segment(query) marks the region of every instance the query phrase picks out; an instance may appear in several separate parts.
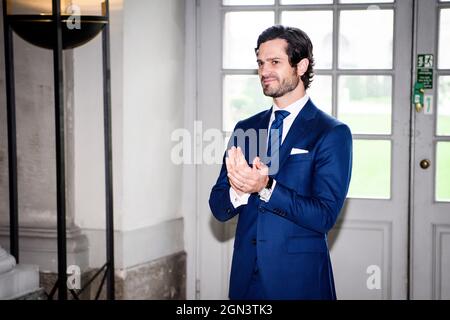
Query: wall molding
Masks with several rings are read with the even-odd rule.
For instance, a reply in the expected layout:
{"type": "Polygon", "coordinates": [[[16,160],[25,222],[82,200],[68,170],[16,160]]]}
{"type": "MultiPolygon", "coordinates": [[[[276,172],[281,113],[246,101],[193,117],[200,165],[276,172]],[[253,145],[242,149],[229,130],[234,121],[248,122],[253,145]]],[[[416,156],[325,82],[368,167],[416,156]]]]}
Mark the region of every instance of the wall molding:
{"type": "MultiPolygon", "coordinates": [[[[184,223],[183,218],[177,218],[154,225],[132,230],[114,232],[115,250],[115,263],[116,269],[126,269],[165,257],[185,250],[184,245],[184,223]]],[[[97,229],[81,229],[77,227],[67,231],[67,261],[68,265],[74,264],[80,266],[81,270],[86,270],[90,268],[99,268],[105,264],[106,258],[105,230],[97,229]]],[[[57,230],[36,228],[20,228],[19,234],[20,238],[20,263],[39,264],[41,272],[57,272],[57,230]]],[[[9,230],[5,227],[0,227],[0,243],[4,248],[9,249],[9,230]]]]}
{"type": "Polygon", "coordinates": [[[442,270],[442,264],[443,246],[444,236],[450,237],[450,225],[446,224],[432,224],[432,247],[433,245],[432,254],[432,300],[439,300],[443,299],[442,284],[443,282],[442,277],[444,270],[442,270]]]}
{"type": "MultiPolygon", "coordinates": [[[[57,229],[31,228],[20,227],[19,230],[19,255],[20,263],[39,265],[39,272],[57,272],[57,229]]],[[[82,271],[89,269],[89,247],[87,238],[78,227],[67,228],[67,265],[78,265],[82,271]]],[[[9,228],[2,226],[0,229],[0,244],[9,250],[9,228]]]]}
{"type": "Polygon", "coordinates": [[[383,241],[382,246],[382,275],[382,285],[381,296],[383,300],[392,300],[392,274],[393,272],[392,267],[393,253],[392,242],[393,238],[392,231],[393,227],[391,221],[386,221],[348,220],[348,219],[344,221],[338,220],[333,228],[333,232],[337,234],[336,240],[339,236],[340,230],[364,230],[381,232],[383,241]]]}
{"type": "MultiPolygon", "coordinates": [[[[184,222],[183,218],[177,218],[154,225],[132,230],[124,231],[114,231],[115,253],[115,263],[116,269],[125,269],[152,261],[185,250],[184,245],[184,222]]],[[[91,268],[99,268],[105,263],[106,259],[105,230],[97,229],[83,229],[82,231],[88,239],[89,245],[89,262],[91,268]]]]}

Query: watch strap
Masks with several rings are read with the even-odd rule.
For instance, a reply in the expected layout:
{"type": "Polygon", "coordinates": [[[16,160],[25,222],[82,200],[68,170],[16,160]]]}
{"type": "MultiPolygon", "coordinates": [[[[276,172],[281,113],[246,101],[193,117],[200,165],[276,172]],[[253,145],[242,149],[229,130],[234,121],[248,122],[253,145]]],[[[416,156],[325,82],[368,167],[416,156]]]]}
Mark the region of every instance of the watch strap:
{"type": "Polygon", "coordinates": [[[272,177],[270,176],[269,175],[269,179],[265,187],[267,189],[271,189],[273,184],[273,180],[274,181],[272,177]]]}

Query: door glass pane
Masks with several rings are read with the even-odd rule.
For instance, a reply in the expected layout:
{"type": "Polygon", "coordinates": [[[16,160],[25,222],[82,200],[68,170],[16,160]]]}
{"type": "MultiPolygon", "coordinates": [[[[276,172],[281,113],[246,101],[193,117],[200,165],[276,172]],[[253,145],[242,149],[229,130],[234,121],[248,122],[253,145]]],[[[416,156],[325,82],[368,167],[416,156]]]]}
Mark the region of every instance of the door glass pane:
{"type": "Polygon", "coordinates": [[[437,135],[450,135],[450,76],[443,76],[438,78],[438,106],[437,127],[437,135]]]}
{"type": "Polygon", "coordinates": [[[224,47],[223,64],[224,68],[242,69],[256,69],[257,67],[254,49],[256,46],[258,36],[266,29],[274,24],[274,12],[270,11],[266,12],[229,12],[225,14],[224,35],[224,47]]]}
{"type": "Polygon", "coordinates": [[[393,0],[341,0],[338,2],[343,3],[392,3],[395,1],[393,0]]]}
{"type": "Polygon", "coordinates": [[[393,57],[393,23],[394,19],[393,10],[347,10],[340,13],[339,59],[339,67],[343,69],[391,69],[393,57]]]}
{"type": "Polygon", "coordinates": [[[311,40],[313,45],[313,52],[315,60],[315,69],[331,69],[332,65],[333,35],[333,12],[331,11],[286,11],[282,12],[282,24],[289,26],[300,28],[307,33],[311,40]]]}
{"type": "Polygon", "coordinates": [[[437,142],[437,157],[436,180],[436,200],[450,202],[450,142],[437,142]]]}
{"type": "Polygon", "coordinates": [[[450,9],[442,9],[440,17],[439,44],[439,58],[438,56],[439,64],[439,69],[450,69],[450,9]]]}
{"type": "Polygon", "coordinates": [[[224,77],[223,94],[223,130],[228,132],[232,131],[237,122],[271,107],[272,103],[272,99],[263,95],[258,75],[228,75],[224,77]]]}
{"type": "Polygon", "coordinates": [[[333,0],[281,0],[281,4],[284,5],[301,4],[299,5],[310,4],[332,4],[333,2],[333,0]]]}
{"type": "Polygon", "coordinates": [[[308,94],[316,106],[327,113],[331,115],[332,113],[332,76],[324,75],[315,75],[311,84],[311,86],[308,90],[308,94]]]}
{"type": "Polygon", "coordinates": [[[274,0],[223,0],[223,5],[270,5],[274,4],[274,0]]]}
{"type": "Polygon", "coordinates": [[[391,122],[392,80],[391,76],[340,76],[338,83],[338,118],[342,121],[350,126],[353,134],[391,134],[391,122]]]}
{"type": "Polygon", "coordinates": [[[349,192],[349,197],[356,198],[381,199],[390,199],[391,157],[391,142],[383,140],[353,140],[353,165],[351,182],[349,192]]]}

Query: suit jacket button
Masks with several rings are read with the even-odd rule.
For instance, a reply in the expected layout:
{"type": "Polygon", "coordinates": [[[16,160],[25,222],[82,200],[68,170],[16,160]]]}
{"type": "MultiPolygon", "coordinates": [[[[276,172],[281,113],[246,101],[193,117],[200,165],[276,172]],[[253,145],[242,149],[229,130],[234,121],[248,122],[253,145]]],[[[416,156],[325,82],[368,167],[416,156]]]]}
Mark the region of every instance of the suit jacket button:
{"type": "Polygon", "coordinates": [[[230,214],[232,210],[229,208],[227,210],[228,215],[229,214],[230,214]]]}
{"type": "Polygon", "coordinates": [[[252,239],[252,244],[255,245],[256,245],[257,241],[256,243],[256,239],[252,239]]]}
{"type": "Polygon", "coordinates": [[[259,211],[263,213],[265,211],[264,207],[260,207],[259,210],[259,211]]]}

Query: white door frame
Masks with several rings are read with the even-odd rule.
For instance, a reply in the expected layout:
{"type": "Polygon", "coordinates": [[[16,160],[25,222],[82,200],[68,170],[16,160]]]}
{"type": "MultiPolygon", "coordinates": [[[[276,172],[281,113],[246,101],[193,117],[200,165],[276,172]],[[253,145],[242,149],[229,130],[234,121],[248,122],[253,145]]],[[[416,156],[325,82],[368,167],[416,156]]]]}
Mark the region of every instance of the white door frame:
{"type": "MultiPolygon", "coordinates": [[[[438,70],[437,64],[439,59],[438,52],[439,8],[443,7],[450,8],[450,2],[437,4],[437,0],[415,1],[415,35],[414,58],[419,54],[426,54],[430,53],[434,55],[434,85],[432,90],[426,90],[426,94],[432,94],[434,98],[433,116],[422,113],[412,112],[412,123],[411,190],[411,235],[410,250],[411,254],[410,273],[410,298],[415,299],[447,299],[450,295],[450,285],[443,279],[449,280],[443,271],[449,268],[450,261],[443,259],[443,252],[450,251],[450,203],[439,202],[435,200],[436,155],[437,141],[450,141],[450,137],[437,137],[435,133],[437,115],[438,81],[438,75],[450,75],[450,70],[438,70]],[[424,159],[431,160],[431,167],[425,170],[420,167],[420,161],[424,159]]],[[[414,75],[416,72],[416,64],[414,60],[414,75]]]]}
{"type": "MultiPolygon", "coordinates": [[[[345,220],[340,219],[335,228],[343,234],[355,231],[369,230],[382,239],[379,246],[391,248],[384,250],[380,266],[383,270],[383,286],[380,299],[403,299],[407,298],[408,224],[408,208],[409,166],[409,146],[410,110],[411,56],[405,56],[402,50],[396,48],[406,48],[410,51],[412,47],[412,0],[402,0],[395,4],[394,49],[393,70],[382,71],[382,74],[391,74],[393,78],[393,87],[392,134],[387,136],[355,135],[353,138],[367,140],[384,138],[392,141],[392,165],[391,172],[395,173],[391,182],[392,197],[388,200],[370,200],[352,199],[348,201],[345,210],[345,220]],[[389,286],[394,280],[396,285],[389,286]]],[[[229,261],[230,229],[220,224],[211,216],[208,204],[209,192],[220,170],[220,166],[200,166],[198,173],[198,210],[199,214],[198,235],[201,240],[198,249],[198,268],[200,299],[221,299],[227,296],[229,261]],[[217,286],[210,286],[213,282],[217,286]]],[[[222,96],[221,78],[222,36],[221,38],[223,18],[219,0],[198,0],[199,8],[197,18],[199,22],[198,39],[199,43],[198,116],[203,120],[203,128],[222,128],[222,119],[217,114],[217,106],[222,96]],[[209,22],[206,27],[201,24],[205,16],[209,22]],[[203,46],[207,46],[207,50],[202,50],[203,46]]],[[[363,70],[353,70],[344,74],[379,74],[379,71],[363,70]]],[[[335,77],[342,72],[336,71],[335,77]]],[[[335,27],[337,16],[335,12],[335,27]]]]}
{"type": "MultiPolygon", "coordinates": [[[[183,168],[183,178],[182,212],[184,219],[184,234],[185,250],[187,255],[186,262],[186,299],[191,300],[198,298],[198,288],[197,284],[198,274],[198,243],[199,217],[198,213],[199,193],[198,189],[199,185],[197,165],[193,164],[185,164],[183,168]]],[[[197,0],[185,0],[185,64],[184,77],[185,87],[184,126],[193,136],[195,129],[195,122],[198,118],[197,96],[198,80],[198,56],[197,52],[198,26],[198,21],[197,17],[198,5],[197,0]]]]}
{"type": "MultiPolygon", "coordinates": [[[[424,207],[431,205],[418,195],[418,183],[422,181],[433,184],[418,165],[419,160],[427,156],[434,163],[434,158],[423,146],[430,146],[430,142],[422,137],[433,137],[434,123],[429,119],[418,120],[416,114],[410,107],[410,100],[412,77],[408,71],[394,75],[393,126],[392,138],[395,146],[392,156],[398,160],[393,161],[392,172],[402,172],[403,179],[392,179],[392,199],[401,204],[392,219],[399,227],[404,226],[409,233],[406,238],[403,234],[392,233],[389,241],[396,243],[397,248],[390,251],[391,259],[399,259],[397,263],[388,262],[391,272],[390,279],[397,279],[402,283],[384,293],[383,298],[399,299],[428,297],[439,298],[438,288],[414,278],[414,274],[420,272],[418,256],[414,251],[414,238],[426,236],[419,231],[416,235],[414,228],[420,225],[420,201],[424,207]],[[417,292],[417,288],[425,288],[426,293],[417,292]],[[395,192],[409,187],[410,192],[395,192]],[[414,130],[421,128],[420,134],[414,130]],[[426,150],[422,155],[420,150],[426,150]]],[[[221,33],[221,16],[217,1],[186,0],[187,49],[186,80],[186,128],[194,133],[194,119],[204,119],[203,128],[221,128],[223,122],[214,114],[216,109],[209,107],[217,104],[216,98],[222,96],[220,68],[196,69],[203,63],[220,66],[222,47],[222,39],[214,36],[221,33]],[[216,23],[207,28],[201,28],[201,18],[206,15],[216,23]],[[205,38],[210,39],[207,56],[201,49],[205,38]],[[197,94],[202,90],[208,90],[208,95],[197,94]],[[216,81],[210,81],[211,76],[217,77],[216,81]]],[[[190,208],[186,217],[195,218],[195,223],[185,218],[186,232],[186,249],[188,253],[188,298],[205,298],[210,299],[223,298],[226,293],[228,279],[222,275],[227,274],[229,261],[219,259],[211,260],[207,267],[215,271],[213,277],[221,277],[219,287],[211,288],[205,284],[218,279],[204,277],[205,271],[201,264],[200,239],[211,241],[210,249],[224,257],[229,245],[228,235],[225,227],[215,222],[212,217],[201,216],[201,212],[209,211],[208,202],[210,188],[214,181],[210,177],[216,177],[219,171],[219,166],[210,166],[207,168],[189,167],[186,171],[184,189],[189,196],[184,196],[184,203],[189,203],[192,198],[196,199],[194,208],[190,208]],[[217,239],[221,240],[220,244],[213,244],[217,239]],[[196,188],[192,188],[194,176],[196,188]]],[[[433,48],[432,53],[436,53],[436,43],[430,43],[433,39],[435,25],[414,26],[414,33],[417,38],[414,48],[412,42],[413,2],[419,7],[425,5],[427,1],[397,0],[396,7],[396,46],[404,50],[395,50],[394,67],[409,71],[417,53],[424,48],[433,48]],[[413,48],[414,55],[405,55],[404,52],[413,48]]],[[[347,204],[347,212],[367,211],[367,202],[351,200],[347,204]]],[[[385,221],[390,219],[385,213],[390,209],[388,203],[374,203],[379,213],[375,220],[385,221]]],[[[389,235],[392,230],[392,225],[381,223],[380,228],[389,235]]],[[[434,10],[423,14],[420,21],[427,21],[426,15],[430,14],[429,19],[438,13],[434,10]]],[[[358,217],[354,216],[354,224],[345,226],[345,222],[340,227],[358,227],[358,217]]],[[[345,218],[352,219],[351,213],[345,218]]],[[[435,272],[432,277],[436,280],[435,272]]]]}

